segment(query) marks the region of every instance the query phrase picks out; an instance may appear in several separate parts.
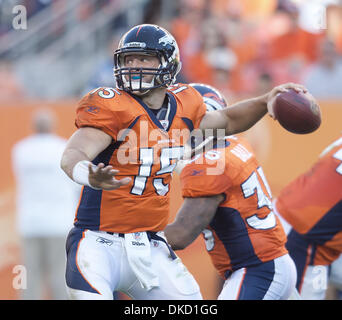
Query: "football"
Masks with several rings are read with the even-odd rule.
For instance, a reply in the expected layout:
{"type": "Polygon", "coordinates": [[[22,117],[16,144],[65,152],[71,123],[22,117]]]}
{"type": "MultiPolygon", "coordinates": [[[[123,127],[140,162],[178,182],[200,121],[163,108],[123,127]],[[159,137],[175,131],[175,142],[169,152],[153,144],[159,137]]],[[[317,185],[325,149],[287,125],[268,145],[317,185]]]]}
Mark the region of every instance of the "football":
{"type": "Polygon", "coordinates": [[[321,113],[319,105],[311,94],[302,92],[297,92],[290,88],[289,90],[278,94],[274,102],[273,107],[274,114],[281,126],[290,132],[298,134],[307,134],[313,132],[318,129],[321,123],[321,113]]]}

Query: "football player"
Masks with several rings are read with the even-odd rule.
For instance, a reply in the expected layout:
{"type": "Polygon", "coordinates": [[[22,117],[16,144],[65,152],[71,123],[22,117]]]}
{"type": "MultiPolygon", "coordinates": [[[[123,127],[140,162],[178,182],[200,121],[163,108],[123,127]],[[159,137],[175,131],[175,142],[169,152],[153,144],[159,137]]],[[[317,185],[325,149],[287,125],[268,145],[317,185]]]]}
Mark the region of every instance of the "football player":
{"type": "MultiPolygon", "coordinates": [[[[183,249],[191,243],[202,233],[206,244],[206,248],[218,272],[225,280],[223,288],[218,298],[222,300],[269,300],[288,299],[294,291],[296,279],[296,273],[295,266],[285,247],[286,236],[280,222],[272,211],[271,192],[262,169],[249,145],[246,140],[235,136],[227,136],[223,141],[215,140],[212,148],[208,148],[204,153],[195,155],[182,169],[180,176],[184,201],[178,212],[174,222],[165,228],[165,236],[173,249],[183,249]]],[[[208,110],[218,110],[226,107],[225,101],[217,90],[206,85],[200,84],[190,84],[203,95],[208,110]]]]}
{"type": "Polygon", "coordinates": [[[71,179],[84,186],[75,218],[74,226],[67,239],[67,260],[66,281],[70,297],[76,299],[113,299],[113,291],[121,291],[136,299],[200,299],[201,295],[197,283],[168,246],[161,232],[167,224],[169,216],[169,185],[172,171],[184,152],[184,144],[192,130],[214,128],[221,129],[230,134],[246,130],[268,112],[272,115],[271,103],[277,94],[290,88],[300,91],[307,90],[300,85],[290,83],[276,87],[265,95],[240,102],[230,108],[207,113],[202,97],[194,88],[185,84],[174,84],[181,67],[180,56],[176,41],[168,31],[156,25],[145,24],[133,27],[122,37],[114,54],[114,74],[116,82],[116,88],[98,88],[93,90],[80,101],[75,122],[78,129],[70,138],[61,160],[61,167],[71,179]]]}
{"type": "MultiPolygon", "coordinates": [[[[288,238],[286,246],[296,265],[298,277],[296,286],[302,298],[308,300],[321,300],[325,298],[328,283],[329,267],[335,260],[337,265],[339,257],[342,251],[342,137],[341,136],[326,148],[312,168],[299,176],[282,190],[274,202],[275,213],[279,214],[284,227],[288,234],[288,238]]],[[[341,281],[342,277],[340,268],[332,267],[332,279],[335,286],[342,287],[341,281]]]]}

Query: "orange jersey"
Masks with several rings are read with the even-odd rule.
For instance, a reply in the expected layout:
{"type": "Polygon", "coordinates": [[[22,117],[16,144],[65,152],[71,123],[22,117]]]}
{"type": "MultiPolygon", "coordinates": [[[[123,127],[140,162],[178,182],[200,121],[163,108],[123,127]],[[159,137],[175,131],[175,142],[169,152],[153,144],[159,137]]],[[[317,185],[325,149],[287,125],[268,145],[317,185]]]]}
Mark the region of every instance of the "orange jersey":
{"type": "Polygon", "coordinates": [[[304,235],[306,240],[317,245],[316,260],[312,263],[317,264],[328,264],[335,260],[342,251],[342,136],[324,151],[316,164],[307,172],[301,175],[283,189],[276,201],[276,209],[281,215],[299,234],[304,235]]]}
{"type": "Polygon", "coordinates": [[[276,258],[287,253],[285,246],[286,236],[278,219],[271,209],[271,193],[262,170],[257,161],[250,146],[244,139],[233,137],[226,138],[226,146],[220,146],[193,158],[191,162],[185,166],[181,174],[182,191],[183,197],[206,197],[221,194],[225,194],[225,199],[219,206],[213,219],[207,228],[202,232],[206,242],[206,246],[214,265],[224,278],[226,272],[268,261],[276,258]]]}
{"type": "Polygon", "coordinates": [[[155,115],[140,98],[123,91],[113,88],[99,88],[89,93],[80,101],[77,111],[76,124],[77,128],[86,127],[95,127],[105,132],[113,138],[112,144],[103,151],[93,160],[94,164],[102,163],[112,166],[119,171],[117,178],[132,177],[131,183],[113,191],[97,190],[88,187],[84,187],[76,214],[75,225],[82,228],[122,233],[127,233],[143,231],[161,231],[166,225],[169,218],[169,185],[176,160],[182,156],[184,144],[188,138],[191,130],[198,127],[206,111],[202,98],[195,89],[186,85],[180,84],[167,89],[167,96],[169,100],[167,121],[159,120],[155,115]]]}

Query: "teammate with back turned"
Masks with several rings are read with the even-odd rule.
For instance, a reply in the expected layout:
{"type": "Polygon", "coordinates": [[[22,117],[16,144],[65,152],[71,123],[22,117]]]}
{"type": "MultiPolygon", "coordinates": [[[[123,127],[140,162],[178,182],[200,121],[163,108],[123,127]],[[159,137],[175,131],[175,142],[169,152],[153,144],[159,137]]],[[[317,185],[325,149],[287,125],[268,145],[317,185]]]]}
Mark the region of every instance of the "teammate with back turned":
{"type": "Polygon", "coordinates": [[[69,140],[61,161],[61,166],[69,177],[84,186],[73,227],[67,240],[67,260],[66,281],[70,297],[76,299],[113,299],[113,291],[121,291],[136,299],[202,299],[199,288],[196,282],[166,243],[162,231],[167,224],[169,216],[169,184],[176,161],[182,157],[185,142],[193,129],[222,128],[228,135],[246,130],[253,125],[271,109],[269,102],[278,93],[292,88],[298,91],[306,91],[303,86],[290,83],[276,87],[265,95],[239,102],[230,108],[207,113],[201,95],[193,88],[184,84],[174,84],[181,67],[178,47],[172,35],[160,26],[146,24],[134,27],[123,36],[114,55],[114,72],[117,88],[99,88],[92,91],[81,100],[77,109],[76,124],[78,129],[69,140]]]}
{"type": "MultiPolygon", "coordinates": [[[[279,195],[274,201],[275,212],[279,214],[289,237],[286,246],[296,265],[298,277],[296,286],[302,298],[308,300],[321,300],[325,298],[329,273],[329,266],[337,260],[342,252],[342,134],[340,137],[332,143],[323,151],[318,160],[307,172],[303,173],[282,189],[279,195]]],[[[336,280],[334,284],[342,288],[342,269],[333,267],[331,276],[336,280]]]]}
{"type": "MultiPolygon", "coordinates": [[[[296,274],[295,266],[285,247],[286,236],[278,219],[272,211],[271,192],[262,169],[255,156],[252,149],[246,140],[235,136],[229,136],[222,140],[214,141],[212,148],[195,156],[185,164],[180,175],[184,203],[177,213],[176,220],[165,228],[165,236],[173,249],[183,249],[196,239],[201,232],[205,240],[207,250],[217,271],[225,280],[224,286],[218,298],[222,300],[271,300],[288,299],[295,290],[296,274]]],[[[201,84],[191,85],[202,94],[209,110],[217,110],[227,107],[223,98],[218,91],[211,87],[201,84]]]]}

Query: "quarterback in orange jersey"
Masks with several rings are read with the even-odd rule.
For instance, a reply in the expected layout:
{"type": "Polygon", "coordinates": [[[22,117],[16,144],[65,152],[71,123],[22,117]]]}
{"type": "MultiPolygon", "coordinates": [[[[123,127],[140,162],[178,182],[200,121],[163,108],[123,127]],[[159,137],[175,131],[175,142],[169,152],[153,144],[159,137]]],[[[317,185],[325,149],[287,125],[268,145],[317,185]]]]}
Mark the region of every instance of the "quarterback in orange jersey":
{"type": "Polygon", "coordinates": [[[113,291],[122,291],[136,299],[200,299],[201,295],[197,284],[167,244],[162,233],[169,216],[169,184],[176,161],[182,157],[185,142],[194,129],[221,129],[230,134],[246,130],[268,112],[272,115],[272,102],[277,94],[290,88],[305,92],[305,87],[290,83],[276,87],[265,95],[237,103],[228,110],[219,110],[207,114],[202,97],[197,91],[185,84],[174,84],[181,67],[178,47],[172,35],[161,27],[146,24],[134,27],[122,37],[114,54],[114,72],[116,88],[96,88],[81,100],[77,109],[76,122],[77,130],[69,140],[61,160],[61,167],[71,179],[84,186],[76,214],[74,226],[67,239],[67,262],[66,281],[70,297],[76,299],[113,299],[113,291]]]}
{"type": "Polygon", "coordinates": [[[288,239],[286,246],[297,267],[298,278],[296,286],[303,299],[324,299],[328,281],[328,267],[342,254],[342,135],[324,150],[319,159],[311,169],[298,177],[283,189],[275,201],[275,210],[285,222],[285,228],[289,228],[288,239]]]}
{"type": "MultiPolygon", "coordinates": [[[[201,232],[205,240],[206,247],[214,265],[221,276],[226,280],[218,299],[254,300],[269,299],[288,299],[295,289],[296,275],[295,265],[289,256],[285,246],[286,236],[278,219],[272,211],[271,192],[263,172],[250,146],[246,140],[234,136],[230,136],[221,141],[216,140],[211,150],[195,156],[184,166],[180,176],[181,180],[184,202],[178,213],[174,222],[165,228],[165,236],[173,249],[182,249],[192,242],[201,232]]],[[[224,103],[218,91],[214,100],[216,89],[200,84],[192,84],[204,97],[209,109],[220,109],[224,103]]]]}

